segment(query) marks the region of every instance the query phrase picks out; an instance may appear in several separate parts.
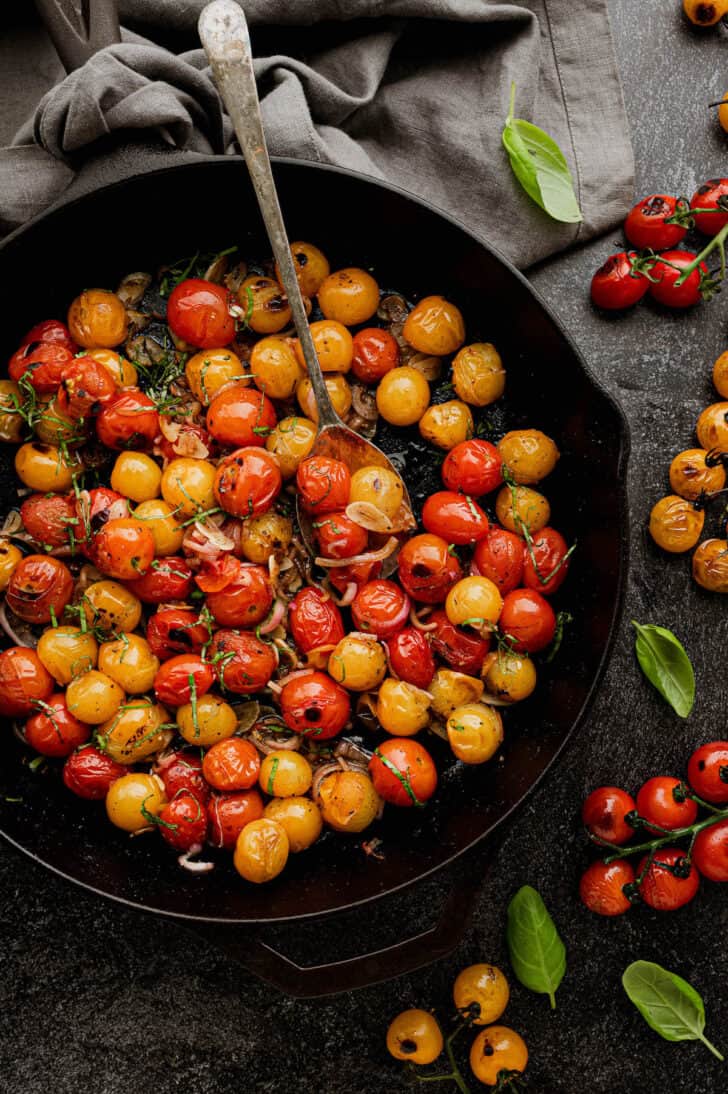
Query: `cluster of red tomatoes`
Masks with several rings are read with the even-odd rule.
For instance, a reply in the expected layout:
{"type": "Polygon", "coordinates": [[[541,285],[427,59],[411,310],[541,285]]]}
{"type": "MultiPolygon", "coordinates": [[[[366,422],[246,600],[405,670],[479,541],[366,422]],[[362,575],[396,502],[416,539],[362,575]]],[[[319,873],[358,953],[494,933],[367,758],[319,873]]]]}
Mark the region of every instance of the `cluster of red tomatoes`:
{"type": "Polygon", "coordinates": [[[689,757],[686,781],[666,776],[653,777],[643,784],[635,798],[619,787],[601,787],[593,791],[583,803],[582,819],[594,843],[609,851],[605,858],[590,864],[580,881],[580,895],[583,903],[592,911],[605,916],[621,915],[640,899],[650,907],[662,911],[673,911],[690,902],[698,892],[700,875],[714,882],[728,882],[728,741],[714,741],[701,746],[689,757]],[[635,868],[625,856],[641,855],[635,868]],[[672,845],[681,840],[688,840],[687,850],[672,845]],[[636,836],[637,845],[628,844],[636,836]],[[706,815],[699,818],[700,807],[706,815]]]}
{"type": "Polygon", "coordinates": [[[728,178],[709,179],[697,189],[690,201],[662,194],[652,194],[636,204],[625,219],[624,230],[628,243],[638,249],[615,253],[596,271],[591,283],[591,297],[596,306],[609,310],[622,310],[633,306],[647,294],[664,306],[671,308],[686,308],[711,297],[720,279],[710,273],[704,259],[715,247],[723,253],[723,242],[728,224],[728,178]],[[678,246],[693,227],[706,236],[713,237],[710,244],[698,254],[678,246]]]}
{"type": "Polygon", "coordinates": [[[238,873],[254,883],[272,879],[325,829],[359,834],[375,820],[385,803],[420,807],[435,791],[438,776],[431,753],[414,735],[433,727],[465,763],[483,763],[495,754],[504,736],[499,707],[527,697],[537,684],[532,655],[553,642],[557,619],[549,601],[567,574],[570,550],[550,523],[549,501],[533,487],[554,469],[559,453],[553,440],[534,428],[511,431],[496,445],[474,437],[471,407],[487,406],[503,392],[505,370],[490,343],[466,345],[463,319],[455,304],[428,296],[387,328],[368,326],[380,306],[380,290],[370,273],[352,267],[331,273],[325,256],[310,243],[292,246],[302,290],[323,316],[310,324],[333,401],[342,416],[352,407],[351,372],[358,383],[376,384],[376,411],[393,424],[414,425],[445,453],[442,490],[426,500],[421,532],[404,541],[392,580],[381,577],[382,564],[403,538],[403,483],[390,469],[373,466],[351,469],[335,459],[310,454],[316,434],[316,411],[286,299],[275,276],[249,275],[234,288],[203,278],[184,278],[169,295],[166,320],[175,347],[163,364],[164,387],[137,358],[124,297],[105,290],[87,289],[71,303],[67,325],[51,319],[31,329],[10,361],[9,380],[0,382],[0,439],[18,444],[15,462],[22,499],[18,521],[0,537],[1,622],[17,643],[0,654],[0,713],[15,720],[24,742],[43,756],[64,758],[63,781],[80,798],[104,801],[110,822],[127,832],[157,829],[190,869],[212,865],[189,860],[206,842],[233,850],[238,873]],[[296,535],[291,506],[296,497],[313,524],[319,554],[314,571],[296,535]],[[338,747],[337,738],[359,716],[380,735],[371,749],[338,747]],[[431,405],[430,377],[452,354],[453,401],[431,405]],[[495,519],[481,507],[485,495],[493,496],[495,519]]]}

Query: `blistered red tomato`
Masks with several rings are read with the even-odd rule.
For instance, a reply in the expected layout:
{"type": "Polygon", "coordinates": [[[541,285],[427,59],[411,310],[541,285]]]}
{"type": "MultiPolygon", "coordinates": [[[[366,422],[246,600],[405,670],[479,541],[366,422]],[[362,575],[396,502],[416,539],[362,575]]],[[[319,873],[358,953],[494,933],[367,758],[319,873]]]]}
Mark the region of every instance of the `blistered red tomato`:
{"type": "Polygon", "coordinates": [[[499,622],[499,628],[504,636],[514,640],[513,649],[522,652],[535,653],[545,648],[553,639],[556,628],[556,618],[553,609],[546,599],[539,593],[529,589],[516,589],[505,595],[499,622]]]}
{"type": "Polygon", "coordinates": [[[215,479],[214,490],[217,503],[231,515],[243,518],[265,512],[279,494],[282,484],[282,477],[277,461],[266,450],[253,447],[246,447],[234,451],[219,464],[215,479]]]}
{"type": "Polygon", "coordinates": [[[25,726],[24,735],[28,744],[40,754],[52,757],[65,757],[88,740],[91,734],[91,729],[72,715],[68,709],[64,693],[54,693],[44,702],[38,701],[39,711],[28,719],[25,726]]]}
{"type": "Polygon", "coordinates": [[[24,375],[38,394],[54,394],[60,383],[63,371],[69,363],[73,361],[73,355],[65,346],[55,343],[42,342],[28,344],[22,347],[11,357],[8,367],[8,375],[11,380],[19,381],[24,375]]]}
{"type": "Polygon", "coordinates": [[[442,468],[442,480],[448,490],[458,492],[475,497],[479,497],[496,489],[503,484],[502,469],[502,457],[496,446],[485,440],[474,438],[455,445],[446,455],[442,468]]]}
{"type": "Polygon", "coordinates": [[[669,195],[653,194],[639,201],[630,211],[625,219],[624,230],[628,241],[635,247],[641,250],[649,248],[655,252],[673,248],[679,244],[688,231],[684,225],[665,223],[677,212],[677,199],[669,195]]]}
{"type": "Polygon", "coordinates": [[[210,648],[210,660],[214,667],[219,681],[223,687],[236,694],[251,694],[262,690],[271,678],[278,664],[278,658],[274,647],[258,638],[251,632],[226,629],[220,629],[214,635],[210,648]]]}
{"type": "Polygon", "coordinates": [[[210,590],[205,581],[209,569],[218,566],[217,562],[204,564],[196,580],[201,589],[206,592],[206,603],[216,622],[225,627],[253,628],[267,617],[271,608],[273,597],[268,571],[259,565],[247,564],[226,555],[225,562],[226,574],[214,581],[214,588],[210,590]]]}
{"type": "Polygon", "coordinates": [[[630,252],[621,252],[611,255],[595,273],[591,282],[591,297],[594,304],[606,310],[621,310],[632,306],[644,297],[650,286],[649,280],[634,265],[634,260],[638,257],[635,251],[630,252]]]}
{"type": "Polygon", "coordinates": [[[92,542],[92,556],[98,568],[105,574],[118,580],[133,581],[146,574],[154,561],[155,545],[151,530],[142,522],[133,518],[120,518],[107,521],[95,536],[92,542]]]}
{"type": "Polygon", "coordinates": [[[234,848],[239,834],[248,824],[263,817],[264,808],[261,796],[256,789],[235,793],[213,795],[208,804],[209,832],[208,839],[213,846],[230,850],[234,848]]]}
{"type": "Polygon", "coordinates": [[[568,548],[566,542],[559,532],[547,526],[532,535],[530,545],[523,544],[523,585],[547,596],[553,595],[562,584],[567,574],[569,566],[568,548]]]}
{"type": "Polygon", "coordinates": [[[696,896],[699,886],[699,875],[694,865],[687,863],[685,851],[678,848],[663,848],[656,851],[652,863],[648,866],[647,855],[640,861],[636,869],[636,875],[640,878],[644,874],[640,887],[640,894],[644,902],[653,909],[664,911],[674,911],[688,903],[696,896]]]}
{"type": "Polygon", "coordinates": [[[25,334],[20,343],[21,347],[36,343],[53,343],[63,346],[74,355],[78,347],[71,337],[69,329],[63,322],[53,319],[38,322],[25,334]]]}
{"type": "Polygon", "coordinates": [[[300,502],[306,511],[318,515],[345,509],[349,499],[351,484],[351,476],[348,468],[343,462],[323,456],[315,456],[304,459],[297,467],[296,482],[300,502]]]}
{"type": "Polygon", "coordinates": [[[207,810],[197,797],[184,791],[167,803],[158,815],[158,826],[165,842],[178,851],[188,851],[192,848],[204,844],[207,835],[208,823],[207,810]]]}
{"type": "Polygon", "coordinates": [[[62,774],[64,785],[76,795],[86,800],[103,800],[113,782],[130,772],[127,766],[118,763],[105,753],[93,746],[87,746],[69,755],[64,765],[62,774]]]}
{"type": "Polygon", "coordinates": [[[295,732],[318,741],[330,739],[340,733],[350,718],[350,702],[348,692],[325,673],[315,671],[304,675],[298,676],[284,684],[279,699],[282,717],[288,727],[295,732]]]}
{"type": "Polygon", "coordinates": [[[343,511],[330,513],[322,516],[313,522],[314,531],[320,554],[325,558],[344,559],[359,555],[366,550],[368,541],[368,533],[363,527],[352,520],[343,511]]]}
{"type": "Polygon", "coordinates": [[[210,747],[203,758],[202,768],[203,774],[209,785],[218,790],[227,791],[246,790],[251,788],[256,784],[260,770],[260,755],[252,742],[236,737],[232,737],[217,742],[210,747]]]}
{"type": "Polygon", "coordinates": [[[403,627],[409,616],[410,608],[410,599],[397,584],[388,580],[379,579],[365,583],[360,587],[351,605],[352,617],[356,628],[360,631],[369,632],[383,638],[394,634],[403,627]]]}
{"type": "Polygon", "coordinates": [[[426,690],[432,680],[436,668],[431,646],[425,634],[414,627],[406,627],[387,639],[385,643],[388,653],[391,669],[398,678],[421,689],[426,690]]]}
{"type": "Polygon", "coordinates": [[[333,569],[329,572],[329,582],[340,594],[348,594],[352,585],[358,587],[376,578],[381,574],[382,566],[380,561],[365,561],[333,569]]]}
{"type": "Polygon", "coordinates": [[[96,419],[96,430],[99,441],[105,446],[114,450],[137,450],[151,448],[159,430],[159,417],[154,401],[138,388],[126,388],[118,392],[103,406],[96,419]]]}
{"type": "Polygon", "coordinates": [[[79,420],[96,415],[112,398],[117,393],[117,388],[108,370],[93,358],[84,356],[73,360],[63,369],[57,399],[57,405],[60,413],[73,420],[79,420]]]}
{"type": "Polygon", "coordinates": [[[24,647],[14,646],[0,652],[0,713],[11,718],[27,717],[38,709],[37,701],[46,702],[54,691],[54,681],[43,665],[34,650],[24,647]]]}
{"type": "MultiPolygon", "coordinates": [[[[719,210],[723,205],[728,204],[728,178],[715,178],[709,180],[700,186],[693,195],[690,203],[691,208],[698,209],[719,210]]],[[[707,212],[694,214],[694,222],[699,231],[707,235],[714,236],[728,221],[728,209],[722,212],[707,212]]]]}
{"type": "Polygon", "coordinates": [[[494,582],[503,596],[520,585],[523,577],[524,561],[523,539],[515,533],[491,524],[486,536],[477,543],[473,556],[471,568],[472,573],[485,577],[494,582]]]}
{"type": "Polygon", "coordinates": [[[167,798],[171,800],[178,794],[184,792],[194,795],[204,806],[210,795],[210,789],[202,773],[202,759],[200,753],[190,750],[181,750],[168,756],[156,766],[155,772],[162,780],[167,798]]]}
{"type": "Polygon", "coordinates": [[[688,778],[691,787],[699,797],[714,804],[728,804],[728,741],[713,741],[700,746],[690,757],[687,770],[688,778]]]}
{"type": "Polygon", "coordinates": [[[165,608],[158,611],[149,618],[146,631],[146,639],[154,655],[161,660],[165,660],[178,653],[200,653],[205,645],[211,640],[212,632],[195,610],[183,608],[165,608]]]}
{"type": "Polygon", "coordinates": [[[353,337],[353,345],[354,351],[351,369],[355,376],[364,383],[371,384],[376,383],[399,363],[400,353],[398,343],[389,331],[374,327],[359,330],[353,337]]]}
{"type": "Polygon", "coordinates": [[[298,591],[289,604],[288,617],[291,633],[296,644],[301,652],[306,654],[315,649],[326,646],[335,646],[344,636],[345,632],[341,613],[330,597],[318,588],[308,586],[298,591]]]}
{"type": "Polygon", "coordinates": [[[19,562],[12,574],[6,592],[6,601],[8,606],[18,617],[31,624],[49,623],[60,619],[73,594],[74,580],[69,568],[59,559],[43,555],[29,555],[19,562]]]}
{"type": "Polygon", "coordinates": [[[167,303],[167,321],[172,331],[180,338],[194,346],[201,348],[224,347],[233,340],[235,333],[234,319],[229,310],[232,300],[230,292],[225,287],[200,278],[192,278],[183,281],[172,290],[167,303]]]}
{"type": "Polygon", "coordinates": [[[209,691],[215,680],[214,669],[197,654],[180,654],[165,661],[158,670],[154,680],[154,689],[157,699],[164,705],[177,707],[189,703],[193,696],[197,699],[209,691]]]}
{"type": "Polygon", "coordinates": [[[479,675],[484,659],[490,648],[490,638],[463,629],[452,624],[449,620],[444,610],[436,610],[426,621],[435,627],[429,634],[434,652],[453,669],[469,675],[479,675]]]}
{"type": "Polygon", "coordinates": [[[430,753],[413,738],[390,738],[381,743],[376,749],[369,765],[369,772],[376,791],[386,801],[394,805],[405,807],[421,806],[434,794],[437,784],[437,771],[430,753]]]}
{"type": "Polygon", "coordinates": [[[708,268],[703,261],[692,271],[681,286],[676,284],[687,266],[691,264],[696,257],[694,253],[682,250],[670,250],[662,254],[651,270],[652,281],[649,286],[650,295],[661,304],[673,308],[683,308],[695,305],[702,299],[701,284],[703,277],[708,277],[708,268]]]}
{"type": "Polygon", "coordinates": [[[255,387],[249,387],[242,384],[233,384],[218,393],[213,399],[207,412],[206,423],[210,435],[220,444],[227,447],[264,446],[267,437],[275,428],[277,421],[276,411],[271,401],[255,387]]]}
{"type": "Polygon", "coordinates": [[[634,830],[625,819],[628,814],[636,811],[636,803],[632,796],[619,787],[603,786],[592,791],[585,800],[582,809],[582,820],[587,829],[600,840],[619,845],[626,843],[634,834],[634,830]]]}
{"type": "Polygon", "coordinates": [[[75,543],[83,534],[76,513],[75,497],[71,495],[53,494],[33,494],[24,500],[20,508],[20,516],[26,532],[39,544],[53,548],[64,546],[69,543],[69,532],[73,532],[75,543]]]}
{"type": "Polygon", "coordinates": [[[687,789],[680,779],[667,776],[659,776],[647,780],[640,789],[636,798],[637,813],[656,827],[649,827],[648,830],[658,835],[661,829],[675,829],[692,825],[697,815],[697,804],[685,795],[687,789]]]}
{"type": "Polygon", "coordinates": [[[399,580],[405,590],[413,599],[425,604],[436,604],[444,601],[450,588],[463,576],[459,560],[450,547],[447,540],[438,535],[424,534],[412,537],[402,546],[398,558],[399,580]]]}
{"type": "Polygon", "coordinates": [[[477,503],[469,496],[458,494],[452,491],[440,491],[430,496],[424,504],[422,512],[422,523],[427,531],[457,545],[467,545],[472,544],[483,538],[488,532],[489,524],[487,516],[477,503]]]}

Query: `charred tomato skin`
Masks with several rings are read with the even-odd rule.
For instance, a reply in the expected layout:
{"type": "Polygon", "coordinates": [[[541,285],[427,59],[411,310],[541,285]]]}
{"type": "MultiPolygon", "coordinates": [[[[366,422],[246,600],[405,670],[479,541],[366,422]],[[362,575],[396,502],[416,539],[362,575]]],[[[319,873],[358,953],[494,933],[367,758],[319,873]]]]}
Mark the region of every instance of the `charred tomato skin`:
{"type": "Polygon", "coordinates": [[[591,299],[596,306],[605,310],[621,310],[631,307],[644,297],[650,286],[650,282],[644,275],[633,270],[631,259],[637,258],[636,252],[619,252],[610,256],[593,276],[591,284],[591,299]]]}
{"type": "Polygon", "coordinates": [[[205,645],[211,638],[211,632],[195,610],[186,608],[166,608],[157,611],[149,619],[147,626],[146,639],[154,655],[163,661],[179,653],[200,653],[205,645]]]}
{"type": "Polygon", "coordinates": [[[457,556],[451,551],[447,540],[439,536],[428,533],[412,537],[401,548],[398,559],[399,580],[402,586],[411,598],[425,604],[437,604],[444,601],[450,589],[462,576],[462,570],[457,556]]]}

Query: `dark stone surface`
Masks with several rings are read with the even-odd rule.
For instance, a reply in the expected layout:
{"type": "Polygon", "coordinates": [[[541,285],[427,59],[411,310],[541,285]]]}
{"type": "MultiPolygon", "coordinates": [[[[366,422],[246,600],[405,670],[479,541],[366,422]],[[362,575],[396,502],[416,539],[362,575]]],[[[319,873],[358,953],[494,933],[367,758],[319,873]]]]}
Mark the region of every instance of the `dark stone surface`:
{"type": "MultiPolygon", "coordinates": [[[[691,584],[687,560],[667,558],[652,548],[643,528],[650,505],[664,492],[670,455],[691,443],[695,415],[712,398],[708,367],[725,345],[722,299],[683,315],[666,315],[648,306],[611,321],[591,312],[586,291],[593,268],[613,249],[608,239],[547,264],[533,274],[533,282],[566,324],[595,372],[621,401],[632,426],[633,454],[629,471],[632,561],[626,612],[609,670],[591,716],[549,777],[512,824],[484,884],[471,927],[453,957],[387,985],[320,1002],[297,1002],[279,995],[230,962],[221,951],[166,923],[144,918],[69,887],[3,845],[0,884],[0,1055],[3,1091],[116,1094],[139,1090],[226,1094],[240,1089],[279,1094],[294,1089],[326,1094],[355,1094],[409,1089],[382,1047],[387,1020],[406,1005],[433,1007],[447,1020],[452,980],[460,967],[477,959],[505,963],[503,930],[506,902],[525,881],[539,887],[567,942],[569,966],[555,1011],[516,984],[504,1019],[524,1034],[531,1050],[531,1089],[542,1094],[633,1094],[664,1089],[674,1094],[717,1094],[727,1088],[726,1071],[700,1045],[667,1045],[646,1027],[621,992],[620,975],[626,964],[639,957],[658,960],[693,982],[706,1000],[709,1037],[728,1049],[725,943],[728,915],[725,891],[707,884],[694,905],[670,917],[640,909],[616,921],[596,919],[579,906],[575,886],[590,855],[577,823],[580,803],[588,789],[607,781],[635,789],[650,773],[681,772],[689,751],[700,742],[726,734],[725,602],[702,594],[691,584]],[[682,637],[696,666],[698,697],[692,718],[680,722],[649,688],[635,666],[628,619],[669,625],[682,637]]],[[[701,179],[725,172],[725,139],[704,104],[722,96],[723,33],[693,34],[682,22],[677,1],[647,4],[639,0],[612,0],[614,29],[637,158],[637,191],[690,192],[701,179]]],[[[310,962],[382,945],[423,928],[449,883],[443,877],[358,919],[276,934],[284,949],[310,962]]],[[[47,51],[35,49],[28,37],[30,87],[37,96],[54,70],[47,51]]]]}

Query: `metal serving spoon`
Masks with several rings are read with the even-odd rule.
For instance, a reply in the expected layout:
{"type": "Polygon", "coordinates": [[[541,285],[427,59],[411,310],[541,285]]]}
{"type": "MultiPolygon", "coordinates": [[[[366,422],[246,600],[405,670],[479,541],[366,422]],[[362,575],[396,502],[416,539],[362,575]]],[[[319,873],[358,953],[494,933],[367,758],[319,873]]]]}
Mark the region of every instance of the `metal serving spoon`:
{"type": "MultiPolygon", "coordinates": [[[[272,249],[292,312],[294,323],[301,345],[318,410],[318,432],[311,454],[332,457],[345,463],[352,473],[365,466],[377,466],[391,470],[402,481],[398,471],[380,449],[344,424],[333,408],[312,340],[274,181],[263,130],[252,58],[252,52],[247,24],[242,8],[232,0],[214,0],[202,11],[198,26],[200,38],[211,67],[214,79],[226,107],[245,158],[272,249]]],[[[393,521],[396,532],[408,531],[415,526],[409,494],[403,482],[403,505],[393,521]]],[[[311,517],[298,508],[298,521],[306,547],[312,555],[316,555],[311,517]]],[[[396,564],[396,553],[392,553],[383,563],[383,573],[391,573],[396,564]]]]}

